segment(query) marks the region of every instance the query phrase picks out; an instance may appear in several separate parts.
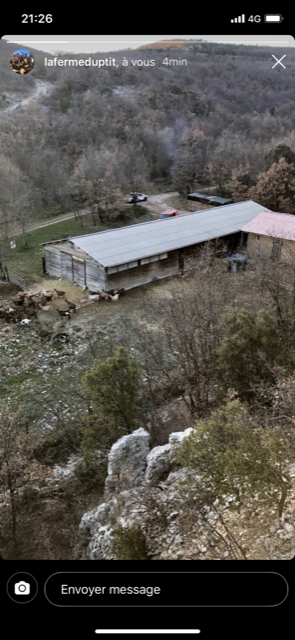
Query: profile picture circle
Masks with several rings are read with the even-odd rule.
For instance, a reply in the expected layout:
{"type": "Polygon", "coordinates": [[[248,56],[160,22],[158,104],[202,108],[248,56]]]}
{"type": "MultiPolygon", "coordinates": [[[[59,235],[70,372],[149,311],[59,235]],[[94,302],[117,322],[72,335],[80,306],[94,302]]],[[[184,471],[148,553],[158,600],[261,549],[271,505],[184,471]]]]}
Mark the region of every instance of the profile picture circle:
{"type": "Polygon", "coordinates": [[[35,64],[35,58],[31,54],[29,50],[25,49],[18,49],[11,55],[10,60],[10,66],[13,71],[22,75],[29,73],[34,68],[35,64]]]}

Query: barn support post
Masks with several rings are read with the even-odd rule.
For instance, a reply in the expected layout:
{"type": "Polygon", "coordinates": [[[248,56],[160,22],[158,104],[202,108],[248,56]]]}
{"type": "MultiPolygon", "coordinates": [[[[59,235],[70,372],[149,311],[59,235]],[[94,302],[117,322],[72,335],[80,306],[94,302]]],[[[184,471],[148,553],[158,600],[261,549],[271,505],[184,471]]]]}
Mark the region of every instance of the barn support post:
{"type": "Polygon", "coordinates": [[[185,249],[181,248],[179,250],[179,270],[180,268],[182,275],[184,272],[184,250],[185,249]]]}

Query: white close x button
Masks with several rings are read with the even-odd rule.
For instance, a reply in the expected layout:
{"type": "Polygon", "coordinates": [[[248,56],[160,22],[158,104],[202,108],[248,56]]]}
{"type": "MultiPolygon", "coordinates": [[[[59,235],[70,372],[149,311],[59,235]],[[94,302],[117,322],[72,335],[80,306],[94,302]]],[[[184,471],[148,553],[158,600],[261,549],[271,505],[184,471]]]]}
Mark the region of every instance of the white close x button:
{"type": "Polygon", "coordinates": [[[272,69],[278,65],[279,63],[285,70],[286,68],[282,62],[281,62],[286,56],[287,55],[281,56],[283,57],[279,60],[277,59],[275,55],[272,54],[272,56],[277,62],[273,65],[272,69]]]}

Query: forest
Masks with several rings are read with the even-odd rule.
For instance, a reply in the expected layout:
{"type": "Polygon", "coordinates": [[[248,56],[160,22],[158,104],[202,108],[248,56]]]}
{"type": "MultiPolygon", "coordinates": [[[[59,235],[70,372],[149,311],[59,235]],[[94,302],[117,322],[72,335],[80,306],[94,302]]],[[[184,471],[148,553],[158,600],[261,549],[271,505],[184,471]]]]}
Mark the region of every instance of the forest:
{"type": "MultiPolygon", "coordinates": [[[[0,171],[1,181],[0,210],[2,235],[7,236],[9,225],[14,218],[24,230],[30,220],[55,212],[78,210],[86,203],[92,205],[94,215],[102,224],[116,220],[120,214],[125,193],[134,190],[147,192],[153,186],[171,186],[184,195],[201,186],[217,186],[221,195],[231,195],[236,202],[250,197],[277,211],[294,212],[294,68],[292,64],[295,54],[292,48],[282,50],[290,61],[290,69],[272,68],[272,58],[269,48],[201,43],[184,52],[188,65],[180,68],[163,66],[164,54],[159,50],[147,49],[146,57],[156,60],[155,67],[121,67],[123,55],[130,58],[130,52],[115,53],[120,68],[73,68],[44,66],[45,53],[32,50],[36,60],[35,71],[24,78],[17,78],[6,65],[13,46],[0,41],[0,88],[2,112],[0,131],[0,171]],[[19,94],[18,80],[26,95],[32,84],[33,73],[35,79],[48,83],[46,95],[5,116],[5,105],[19,94]],[[281,158],[285,158],[277,172],[275,166],[281,158]]],[[[143,57],[142,51],[133,51],[132,58],[143,57]]]]}

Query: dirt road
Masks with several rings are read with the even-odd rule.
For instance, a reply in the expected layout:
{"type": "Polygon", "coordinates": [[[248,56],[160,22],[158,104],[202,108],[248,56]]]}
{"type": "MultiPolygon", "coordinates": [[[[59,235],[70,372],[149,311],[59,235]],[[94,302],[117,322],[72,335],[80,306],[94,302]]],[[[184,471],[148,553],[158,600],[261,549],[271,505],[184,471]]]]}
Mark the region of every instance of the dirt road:
{"type": "MultiPolygon", "coordinates": [[[[26,232],[32,231],[55,224],[74,218],[76,214],[73,212],[68,212],[68,213],[60,215],[52,219],[30,225],[26,226],[26,232]]],[[[20,228],[16,228],[9,233],[9,237],[20,235],[22,232],[20,228]]],[[[81,211],[82,215],[87,215],[85,214],[90,213],[90,209],[84,209],[81,211]]]]}
{"type": "Polygon", "coordinates": [[[182,214],[199,210],[207,209],[212,207],[200,203],[188,200],[175,191],[171,191],[150,196],[149,197],[147,202],[140,203],[149,210],[152,214],[154,218],[158,218],[159,214],[167,209],[174,208],[178,210],[179,214],[182,214]]]}
{"type": "MultiPolygon", "coordinates": [[[[166,193],[162,193],[155,195],[149,197],[147,202],[139,203],[138,204],[143,206],[148,209],[154,218],[158,217],[159,213],[172,206],[170,199],[174,197],[179,197],[179,194],[176,192],[170,192],[166,193]]],[[[71,219],[75,217],[75,212],[68,212],[68,213],[60,215],[52,219],[30,225],[29,224],[26,231],[33,231],[37,229],[49,226],[56,223],[71,219]]],[[[9,234],[10,236],[21,235],[21,230],[19,229],[15,229],[14,232],[9,234]]],[[[82,214],[85,215],[90,212],[90,208],[82,209],[82,214]]],[[[181,210],[181,214],[186,212],[181,210]]],[[[127,205],[131,207],[133,205],[127,205]]]]}
{"type": "Polygon", "coordinates": [[[35,82],[36,87],[34,91],[30,93],[30,95],[23,99],[15,102],[4,110],[4,113],[9,113],[19,108],[23,107],[32,101],[38,100],[40,98],[48,94],[52,90],[53,86],[51,83],[36,79],[35,82]]]}
{"type": "Polygon", "coordinates": [[[158,194],[149,196],[147,201],[140,204],[147,208],[153,214],[156,219],[160,213],[166,209],[172,207],[168,202],[171,198],[179,195],[178,192],[166,192],[158,194]]]}

